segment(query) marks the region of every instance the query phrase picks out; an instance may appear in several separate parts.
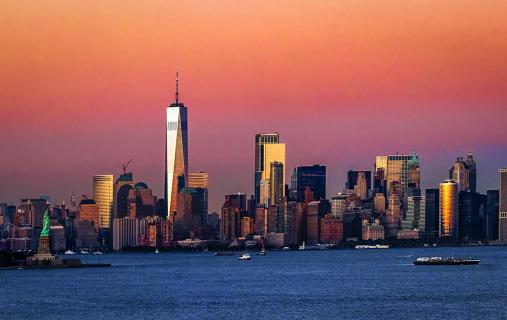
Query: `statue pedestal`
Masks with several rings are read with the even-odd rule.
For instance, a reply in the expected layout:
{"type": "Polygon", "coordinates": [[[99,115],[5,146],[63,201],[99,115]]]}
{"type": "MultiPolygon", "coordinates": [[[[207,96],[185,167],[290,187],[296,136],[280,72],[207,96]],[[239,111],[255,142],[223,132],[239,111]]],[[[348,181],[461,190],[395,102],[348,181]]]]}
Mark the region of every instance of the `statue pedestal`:
{"type": "Polygon", "coordinates": [[[39,239],[39,247],[36,254],[32,257],[28,257],[28,263],[35,264],[40,264],[46,262],[50,263],[50,262],[55,260],[56,258],[55,256],[51,254],[50,250],[49,241],[49,237],[47,236],[41,236],[39,239]]]}

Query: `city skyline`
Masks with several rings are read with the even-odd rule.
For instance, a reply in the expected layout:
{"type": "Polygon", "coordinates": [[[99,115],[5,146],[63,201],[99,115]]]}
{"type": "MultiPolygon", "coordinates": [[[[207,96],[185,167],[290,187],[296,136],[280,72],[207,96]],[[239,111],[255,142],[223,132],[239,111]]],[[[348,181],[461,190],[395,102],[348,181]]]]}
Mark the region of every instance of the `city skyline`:
{"type": "Polygon", "coordinates": [[[7,156],[1,159],[0,186],[1,201],[16,203],[22,198],[49,195],[52,201],[68,201],[72,192],[92,194],[91,176],[99,174],[121,174],[121,164],[132,158],[131,170],[160,197],[164,192],[164,108],[173,93],[174,68],[178,64],[182,71],[183,95],[192,119],[189,130],[189,171],[209,171],[210,212],[219,210],[224,194],[240,192],[253,195],[252,137],[259,132],[280,132],[280,139],[286,143],[287,174],[296,166],[322,164],[327,166],[327,197],[343,189],[347,170],[371,170],[374,157],[381,154],[410,153],[415,146],[421,158],[422,188],[437,187],[448,175],[449,165],[472,149],[478,165],[478,192],[498,188],[497,169],[505,167],[507,144],[504,125],[507,75],[505,58],[507,49],[498,38],[507,27],[502,15],[507,4],[464,2],[460,12],[448,0],[438,4],[397,7],[394,2],[379,7],[367,2],[360,6],[319,2],[282,7],[267,3],[212,9],[207,2],[190,17],[184,11],[198,8],[195,2],[147,7],[147,17],[138,16],[139,7],[132,3],[120,9],[121,15],[100,15],[97,3],[87,9],[79,4],[44,7],[47,17],[38,16],[39,4],[24,7],[15,3],[1,3],[5,28],[0,31],[6,51],[0,53],[0,63],[5,71],[0,77],[3,138],[0,147],[7,156]],[[66,19],[66,12],[81,12],[75,19],[66,19]]]}

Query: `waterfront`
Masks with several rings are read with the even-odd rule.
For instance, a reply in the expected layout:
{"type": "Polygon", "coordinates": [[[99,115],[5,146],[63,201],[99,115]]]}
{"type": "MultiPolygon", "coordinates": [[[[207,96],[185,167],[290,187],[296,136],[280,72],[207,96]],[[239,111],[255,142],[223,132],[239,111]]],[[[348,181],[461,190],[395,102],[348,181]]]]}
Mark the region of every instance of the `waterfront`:
{"type": "Polygon", "coordinates": [[[165,253],[90,255],[79,256],[85,262],[107,262],[112,264],[112,268],[100,269],[52,270],[14,270],[0,272],[0,289],[2,297],[2,317],[6,319],[116,319],[242,319],[253,318],[290,319],[370,319],[377,318],[418,319],[427,318],[466,319],[501,319],[507,315],[505,300],[507,293],[507,247],[462,247],[454,248],[381,249],[357,250],[337,250],[270,252],[265,256],[252,255],[252,261],[239,261],[237,256],[215,256],[211,253],[165,253]],[[412,262],[416,256],[446,255],[471,256],[481,259],[481,264],[474,266],[414,266],[412,262]]]}

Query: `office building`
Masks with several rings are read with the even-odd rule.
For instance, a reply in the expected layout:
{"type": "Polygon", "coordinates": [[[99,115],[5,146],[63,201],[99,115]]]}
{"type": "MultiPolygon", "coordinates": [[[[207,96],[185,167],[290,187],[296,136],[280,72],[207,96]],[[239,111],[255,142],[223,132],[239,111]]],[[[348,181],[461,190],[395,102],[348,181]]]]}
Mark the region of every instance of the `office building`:
{"type": "Polygon", "coordinates": [[[343,215],[346,211],[349,205],[348,196],[347,196],[343,194],[339,194],[337,195],[332,197],[330,202],[331,204],[331,211],[332,215],[341,219],[343,218],[343,215]]]}
{"type": "Polygon", "coordinates": [[[498,226],[499,220],[499,190],[487,190],[486,218],[485,227],[486,238],[490,240],[497,240],[498,238],[499,224],[498,226]]]}
{"type": "Polygon", "coordinates": [[[500,175],[499,202],[499,217],[498,240],[503,243],[507,243],[507,168],[503,168],[499,170],[500,175]]]}
{"type": "Polygon", "coordinates": [[[454,180],[446,180],[440,184],[440,190],[439,194],[440,204],[439,217],[440,215],[439,233],[440,237],[457,238],[459,234],[458,231],[459,223],[458,218],[459,220],[458,193],[459,185],[454,180]]]}
{"type": "Polygon", "coordinates": [[[294,168],[291,180],[290,196],[291,200],[299,202],[304,202],[305,191],[308,186],[313,191],[313,201],[317,201],[326,198],[326,166],[316,164],[311,166],[301,166],[294,168]]]}
{"type": "Polygon", "coordinates": [[[377,219],[371,222],[367,219],[362,220],[362,240],[367,241],[371,241],[384,240],[385,236],[384,231],[384,226],[380,225],[380,220],[377,219]]]}
{"type": "Polygon", "coordinates": [[[187,108],[179,101],[178,72],[176,74],[176,88],[175,101],[166,108],[166,135],[165,158],[165,197],[167,209],[167,215],[170,221],[172,215],[176,212],[178,205],[177,203],[178,199],[177,195],[180,189],[186,188],[188,183],[188,127],[187,108]]]}
{"type": "Polygon", "coordinates": [[[99,209],[99,228],[103,228],[106,229],[111,228],[111,224],[113,201],[113,175],[94,175],[93,178],[93,197],[99,209]]]}
{"type": "MultiPolygon", "coordinates": [[[[414,151],[412,155],[403,155],[377,156],[375,164],[375,188],[388,188],[391,183],[395,181],[401,183],[401,189],[403,194],[408,188],[416,189],[420,189],[420,167],[419,158],[415,151],[414,151]]],[[[400,200],[404,199],[400,196],[400,200]]],[[[388,192],[387,196],[391,195],[388,192]]]]}
{"type": "Polygon", "coordinates": [[[458,217],[459,224],[458,228],[459,232],[459,238],[465,240],[477,240],[486,239],[486,232],[485,234],[486,224],[487,196],[475,192],[467,191],[461,191],[459,194],[459,219],[458,217]]]}
{"type": "Polygon", "coordinates": [[[327,244],[336,244],[343,241],[343,220],[331,214],[327,214],[321,219],[320,230],[321,230],[320,235],[320,243],[327,244]]]}
{"type": "Polygon", "coordinates": [[[114,195],[113,200],[113,218],[122,218],[128,216],[129,212],[128,203],[129,190],[134,186],[133,176],[131,172],[125,172],[119,176],[114,185],[113,192],[114,195]]]}
{"type": "Polygon", "coordinates": [[[270,144],[279,144],[279,133],[260,133],[255,135],[255,176],[254,178],[255,184],[254,188],[255,192],[255,198],[258,204],[260,200],[260,192],[261,182],[264,169],[265,171],[264,160],[265,159],[264,154],[265,150],[264,149],[265,145],[270,144]]]}
{"type": "Polygon", "coordinates": [[[131,188],[129,190],[127,198],[128,216],[132,218],[141,218],[151,216],[155,214],[155,207],[157,200],[153,193],[151,188],[149,188],[147,184],[143,182],[138,182],[131,188]]]}
{"type": "Polygon", "coordinates": [[[99,227],[99,208],[94,199],[88,199],[84,198],[86,199],[81,200],[78,209],[78,220],[83,221],[88,221],[92,222],[95,228],[98,229],[99,227]]]}
{"type": "Polygon", "coordinates": [[[130,217],[125,217],[123,218],[118,218],[114,219],[113,224],[113,250],[118,251],[124,248],[129,247],[134,247],[138,245],[140,229],[139,219],[130,217]]]}
{"type": "Polygon", "coordinates": [[[347,172],[347,176],[346,189],[355,190],[359,193],[357,195],[363,200],[367,198],[371,189],[372,181],[372,172],[363,170],[359,171],[351,170],[347,172]]]}
{"type": "Polygon", "coordinates": [[[425,196],[410,196],[407,200],[407,207],[406,216],[402,222],[402,230],[418,230],[424,233],[425,229],[425,217],[426,211],[425,207],[426,203],[426,199],[425,196]]]}
{"type": "Polygon", "coordinates": [[[440,211],[440,193],[439,189],[425,189],[425,233],[426,237],[433,238],[437,238],[439,235],[440,211]]]}
{"type": "Polygon", "coordinates": [[[385,238],[389,239],[393,239],[397,238],[398,231],[400,230],[401,224],[402,215],[401,208],[401,203],[398,195],[393,193],[389,197],[389,204],[387,212],[384,218],[384,223],[383,223],[385,231],[385,238]]]}
{"type": "Polygon", "coordinates": [[[386,211],[386,199],[383,193],[376,193],[374,197],[374,208],[375,212],[377,215],[378,216],[385,213],[386,211]]]}
{"type": "Polygon", "coordinates": [[[271,204],[274,204],[277,199],[271,199],[272,194],[273,195],[280,199],[285,197],[285,171],[286,167],[285,162],[285,144],[279,143],[272,143],[263,145],[263,159],[259,194],[260,194],[258,203],[267,207],[271,204]],[[276,170],[276,172],[272,172],[272,169],[276,170]]]}

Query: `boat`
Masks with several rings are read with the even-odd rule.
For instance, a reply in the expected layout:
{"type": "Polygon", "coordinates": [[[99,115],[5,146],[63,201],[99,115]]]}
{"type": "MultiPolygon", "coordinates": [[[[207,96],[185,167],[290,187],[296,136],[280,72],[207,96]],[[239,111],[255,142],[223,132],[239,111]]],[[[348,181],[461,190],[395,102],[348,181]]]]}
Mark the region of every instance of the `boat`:
{"type": "Polygon", "coordinates": [[[286,246],[281,249],[284,251],[289,251],[290,249],[290,247],[286,246]]]}
{"type": "Polygon", "coordinates": [[[376,245],[357,245],[356,244],[355,249],[387,249],[391,247],[388,245],[382,245],[378,244],[376,245]]]}
{"type": "Polygon", "coordinates": [[[158,247],[155,252],[155,254],[159,254],[160,253],[158,249],[158,247]]]}
{"type": "Polygon", "coordinates": [[[73,251],[69,249],[70,250],[65,251],[65,253],[63,254],[68,255],[73,255],[77,254],[73,251]]]}
{"type": "Polygon", "coordinates": [[[479,259],[469,258],[446,257],[442,257],[438,256],[436,257],[418,257],[414,262],[415,265],[474,265],[479,264],[480,260],[479,259]]]}
{"type": "Polygon", "coordinates": [[[303,242],[303,243],[299,248],[299,250],[322,250],[329,249],[329,246],[327,245],[323,245],[319,244],[307,246],[305,242],[303,242]]]}
{"type": "Polygon", "coordinates": [[[104,253],[100,251],[97,251],[92,254],[97,255],[101,255],[104,253]]]}
{"type": "Polygon", "coordinates": [[[88,251],[84,250],[80,250],[80,254],[85,255],[90,254],[88,251]]]}
{"type": "Polygon", "coordinates": [[[250,254],[246,253],[242,254],[239,258],[239,260],[251,260],[251,258],[250,254]]]}

